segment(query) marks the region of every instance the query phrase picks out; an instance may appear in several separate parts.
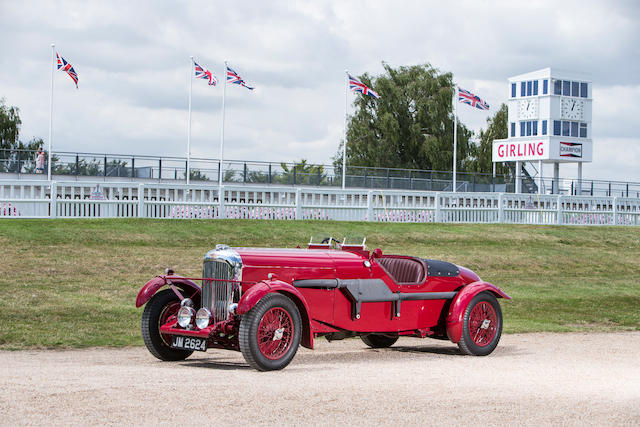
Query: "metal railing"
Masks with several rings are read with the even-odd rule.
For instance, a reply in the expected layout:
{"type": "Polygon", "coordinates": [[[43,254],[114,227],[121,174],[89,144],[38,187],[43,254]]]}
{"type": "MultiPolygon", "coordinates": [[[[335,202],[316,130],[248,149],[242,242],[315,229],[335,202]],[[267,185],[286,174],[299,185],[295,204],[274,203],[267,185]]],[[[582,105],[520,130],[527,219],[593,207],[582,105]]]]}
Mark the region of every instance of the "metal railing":
{"type": "Polygon", "coordinates": [[[509,223],[530,224],[617,225],[640,225],[640,198],[466,192],[462,193],[389,190],[346,189],[244,185],[224,185],[222,190],[217,186],[153,183],[58,182],[13,180],[0,182],[0,218],[116,218],[129,217],[182,219],[189,218],[212,219],[226,218],[247,219],[275,219],[288,220],[301,219],[398,222],[509,223]]]}
{"type": "MultiPolygon", "coordinates": [[[[186,182],[187,162],[184,157],[58,152],[53,152],[52,157],[52,174],[57,181],[68,179],[94,181],[99,179],[105,182],[128,180],[138,182],[186,182]]],[[[340,187],[342,170],[331,165],[305,165],[301,168],[300,164],[253,161],[225,160],[223,184],[340,187]]],[[[446,171],[348,166],[346,172],[346,187],[351,188],[407,190],[424,191],[452,191],[453,177],[452,172],[446,171]]],[[[553,194],[632,197],[640,198],[640,183],[632,182],[593,180],[584,180],[580,183],[575,179],[542,177],[543,194],[553,194]]],[[[456,176],[457,185],[456,192],[486,192],[513,193],[515,189],[514,177],[510,175],[498,175],[494,178],[491,174],[459,172],[456,176]]],[[[21,150],[0,150],[0,172],[6,179],[13,178],[21,179],[35,177],[44,178],[35,174],[35,151],[21,150]]],[[[190,181],[194,184],[217,185],[220,165],[219,159],[191,158],[190,181]]],[[[536,185],[540,183],[540,176],[534,178],[536,185]]]]}

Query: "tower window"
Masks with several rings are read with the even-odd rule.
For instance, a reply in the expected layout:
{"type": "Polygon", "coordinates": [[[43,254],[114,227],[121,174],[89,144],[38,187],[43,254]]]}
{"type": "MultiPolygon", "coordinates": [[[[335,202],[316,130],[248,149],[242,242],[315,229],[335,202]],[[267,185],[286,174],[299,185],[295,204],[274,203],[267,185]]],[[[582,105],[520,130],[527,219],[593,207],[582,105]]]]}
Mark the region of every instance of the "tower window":
{"type": "Polygon", "coordinates": [[[588,96],[588,87],[587,83],[580,83],[580,97],[587,98],[588,96]]]}
{"type": "Polygon", "coordinates": [[[584,138],[588,137],[587,136],[587,124],[585,123],[580,123],[580,132],[579,137],[584,138]]]}
{"type": "Polygon", "coordinates": [[[578,122],[571,122],[571,136],[573,137],[577,137],[579,136],[578,131],[578,122]]]}

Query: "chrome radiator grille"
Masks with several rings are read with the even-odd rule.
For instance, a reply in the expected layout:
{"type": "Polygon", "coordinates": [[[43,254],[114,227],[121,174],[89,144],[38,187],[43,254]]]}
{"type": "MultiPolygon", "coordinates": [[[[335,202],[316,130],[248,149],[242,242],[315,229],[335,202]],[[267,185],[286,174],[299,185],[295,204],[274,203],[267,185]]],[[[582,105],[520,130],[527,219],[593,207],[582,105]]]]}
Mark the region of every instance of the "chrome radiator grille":
{"type": "MultiPolygon", "coordinates": [[[[228,305],[232,302],[234,283],[232,282],[209,280],[204,280],[202,290],[202,306],[208,308],[213,315],[215,322],[227,320],[229,314],[227,309],[228,305]]],[[[225,260],[205,260],[203,268],[203,277],[216,279],[233,280],[233,269],[225,260]]]]}

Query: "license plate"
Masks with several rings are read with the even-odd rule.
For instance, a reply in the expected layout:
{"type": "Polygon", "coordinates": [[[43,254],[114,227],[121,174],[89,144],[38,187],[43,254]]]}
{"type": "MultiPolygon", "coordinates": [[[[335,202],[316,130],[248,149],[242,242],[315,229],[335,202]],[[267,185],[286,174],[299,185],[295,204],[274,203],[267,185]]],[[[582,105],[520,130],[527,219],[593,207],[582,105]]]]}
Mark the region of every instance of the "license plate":
{"type": "Polygon", "coordinates": [[[172,338],[172,347],[180,349],[187,350],[206,351],[206,339],[194,337],[190,337],[173,335],[172,338]]]}

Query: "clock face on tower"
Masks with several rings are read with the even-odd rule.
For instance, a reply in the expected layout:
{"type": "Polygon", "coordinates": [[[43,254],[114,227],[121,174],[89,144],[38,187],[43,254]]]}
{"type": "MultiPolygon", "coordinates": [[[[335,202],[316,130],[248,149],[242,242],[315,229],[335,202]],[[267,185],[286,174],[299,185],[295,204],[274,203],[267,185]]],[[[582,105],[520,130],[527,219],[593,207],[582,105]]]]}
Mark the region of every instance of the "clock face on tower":
{"type": "Polygon", "coordinates": [[[530,119],[538,117],[538,98],[530,99],[521,100],[518,105],[518,113],[519,119],[530,119]]]}
{"type": "Polygon", "coordinates": [[[584,108],[585,102],[579,99],[565,98],[561,98],[561,117],[565,119],[579,120],[583,120],[584,116],[584,108]]]}

